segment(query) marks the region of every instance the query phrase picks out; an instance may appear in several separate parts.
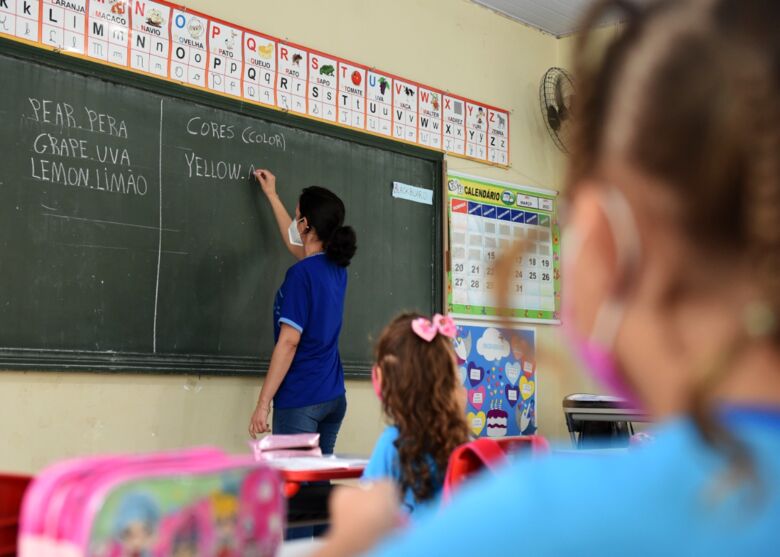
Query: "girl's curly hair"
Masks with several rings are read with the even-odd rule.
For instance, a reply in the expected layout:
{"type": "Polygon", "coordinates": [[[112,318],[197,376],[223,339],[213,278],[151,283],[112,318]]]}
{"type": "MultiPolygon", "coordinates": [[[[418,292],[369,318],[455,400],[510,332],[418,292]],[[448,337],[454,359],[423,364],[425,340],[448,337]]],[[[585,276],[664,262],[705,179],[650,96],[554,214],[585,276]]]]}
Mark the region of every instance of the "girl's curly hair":
{"type": "Polygon", "coordinates": [[[457,391],[460,387],[457,375],[455,356],[451,340],[439,334],[431,342],[427,342],[414,333],[411,325],[413,320],[422,316],[412,313],[406,313],[397,317],[385,328],[376,346],[376,361],[382,373],[381,391],[383,411],[399,430],[395,446],[398,452],[401,471],[401,489],[410,489],[419,503],[432,499],[443,479],[450,455],[456,447],[468,441],[468,429],[463,410],[459,405],[457,391]]]}

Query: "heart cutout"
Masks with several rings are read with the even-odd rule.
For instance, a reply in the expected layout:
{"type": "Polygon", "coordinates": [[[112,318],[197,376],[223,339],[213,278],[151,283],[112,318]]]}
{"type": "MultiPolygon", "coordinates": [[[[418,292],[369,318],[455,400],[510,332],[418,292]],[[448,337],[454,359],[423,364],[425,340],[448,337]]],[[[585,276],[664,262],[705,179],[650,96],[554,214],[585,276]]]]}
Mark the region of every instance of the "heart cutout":
{"type": "Polygon", "coordinates": [[[458,370],[458,371],[460,379],[460,384],[463,385],[466,383],[467,377],[467,371],[465,367],[459,365],[458,370]]]}
{"type": "Polygon", "coordinates": [[[477,413],[469,412],[467,415],[468,424],[470,429],[475,436],[479,436],[484,428],[485,424],[485,413],[481,411],[477,413]]]}
{"type": "Polygon", "coordinates": [[[519,387],[507,385],[506,384],[505,391],[506,398],[509,403],[511,407],[514,407],[517,403],[520,397],[520,392],[518,388],[519,387]]]}
{"type": "Polygon", "coordinates": [[[473,362],[469,362],[468,367],[468,373],[469,381],[472,386],[478,385],[482,380],[484,378],[485,372],[483,368],[479,367],[473,362]]]}
{"type": "Polygon", "coordinates": [[[519,363],[507,363],[505,367],[505,373],[506,377],[512,386],[517,385],[517,382],[521,374],[522,370],[521,364],[519,363]]]}
{"type": "Polygon", "coordinates": [[[476,389],[469,390],[469,402],[476,410],[480,410],[485,401],[486,389],[484,386],[482,386],[476,389]]]}
{"type": "Polygon", "coordinates": [[[534,395],[535,389],[535,381],[529,380],[524,376],[520,378],[519,385],[521,395],[523,400],[527,400],[534,395]]]}

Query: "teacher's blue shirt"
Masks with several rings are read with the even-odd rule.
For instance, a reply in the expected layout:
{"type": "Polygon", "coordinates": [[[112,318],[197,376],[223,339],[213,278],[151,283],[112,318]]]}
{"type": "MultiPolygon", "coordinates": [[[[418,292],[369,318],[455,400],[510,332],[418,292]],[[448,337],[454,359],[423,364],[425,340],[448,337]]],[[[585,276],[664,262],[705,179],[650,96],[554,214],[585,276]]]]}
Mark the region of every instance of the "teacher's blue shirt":
{"type": "Polygon", "coordinates": [[[485,475],[466,485],[450,504],[429,513],[370,553],[371,557],[460,556],[550,556],[595,555],[610,557],[673,556],[697,557],[776,556],[780,553],[780,409],[766,410],[757,409],[729,412],[724,422],[744,444],[752,463],[755,477],[737,484],[729,483],[729,465],[722,455],[705,445],[691,421],[683,419],[665,424],[658,430],[656,441],[621,455],[571,454],[517,461],[496,475],[485,475]]]}
{"type": "Polygon", "coordinates": [[[345,393],[343,370],[338,349],[339,334],[341,329],[347,280],[346,269],[330,261],[324,254],[320,253],[305,258],[288,269],[285,279],[276,295],[274,306],[274,341],[278,341],[281,325],[286,324],[299,331],[301,336],[293,362],[274,399],[275,408],[294,408],[316,404],[332,400],[345,393]]]}

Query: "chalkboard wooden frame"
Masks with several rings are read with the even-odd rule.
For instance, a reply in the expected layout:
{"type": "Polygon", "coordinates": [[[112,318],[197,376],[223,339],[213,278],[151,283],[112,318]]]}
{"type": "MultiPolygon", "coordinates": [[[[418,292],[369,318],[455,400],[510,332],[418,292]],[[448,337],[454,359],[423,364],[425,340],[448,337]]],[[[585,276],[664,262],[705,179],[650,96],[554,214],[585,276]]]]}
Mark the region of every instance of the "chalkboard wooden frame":
{"type": "MultiPolygon", "coordinates": [[[[435,244],[432,265],[433,273],[431,301],[435,311],[442,312],[444,275],[443,268],[443,180],[444,158],[442,153],[329,124],[176,84],[171,82],[43,49],[0,37],[0,54],[159,94],[190,101],[279,124],[423,159],[436,164],[433,206],[434,210],[435,244]]],[[[269,362],[266,358],[132,353],[111,353],[70,350],[14,349],[0,347],[0,370],[43,371],[124,372],[154,374],[190,374],[224,376],[258,376],[264,374],[269,362]]],[[[345,376],[365,378],[370,376],[370,361],[343,361],[345,376]]]]}

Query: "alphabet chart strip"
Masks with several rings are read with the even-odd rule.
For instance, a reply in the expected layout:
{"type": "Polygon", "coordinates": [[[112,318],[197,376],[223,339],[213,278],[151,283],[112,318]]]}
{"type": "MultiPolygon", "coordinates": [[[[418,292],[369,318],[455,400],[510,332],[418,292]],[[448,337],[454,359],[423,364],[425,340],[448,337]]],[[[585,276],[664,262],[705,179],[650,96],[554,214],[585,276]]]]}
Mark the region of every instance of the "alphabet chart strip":
{"type": "Polygon", "coordinates": [[[502,252],[515,242],[525,241],[528,247],[514,263],[509,294],[509,316],[520,321],[554,323],[559,321],[560,299],[560,242],[557,218],[557,192],[509,184],[450,172],[448,177],[449,258],[448,269],[448,307],[450,314],[487,319],[498,315],[495,264],[502,252]]]}
{"type": "Polygon", "coordinates": [[[359,64],[285,41],[161,0],[0,0],[0,36],[92,61],[117,67],[306,117],[497,166],[509,167],[509,112],[359,64]]]}

